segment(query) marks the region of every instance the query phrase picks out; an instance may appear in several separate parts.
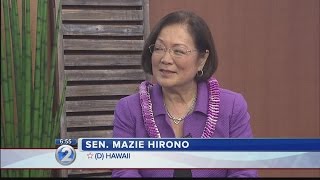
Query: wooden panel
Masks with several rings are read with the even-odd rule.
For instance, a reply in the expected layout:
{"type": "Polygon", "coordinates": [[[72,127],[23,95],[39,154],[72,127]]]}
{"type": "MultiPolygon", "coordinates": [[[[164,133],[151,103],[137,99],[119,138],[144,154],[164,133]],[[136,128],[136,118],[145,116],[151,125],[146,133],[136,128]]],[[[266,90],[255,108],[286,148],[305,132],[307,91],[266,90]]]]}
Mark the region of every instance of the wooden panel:
{"type": "Polygon", "coordinates": [[[136,65],[136,66],[141,64],[141,55],[65,55],[64,58],[65,62],[65,66],[127,66],[136,65]]]}
{"type": "Polygon", "coordinates": [[[67,21],[65,20],[72,21],[142,21],[143,19],[143,11],[141,10],[91,10],[87,9],[83,10],[77,9],[64,9],[62,12],[62,20],[67,21]]]}
{"type": "MultiPolygon", "coordinates": [[[[255,137],[272,137],[276,138],[283,137],[320,137],[320,83],[319,78],[320,66],[319,55],[320,45],[319,41],[320,21],[320,0],[303,1],[299,0],[240,0],[214,0],[174,0],[151,0],[150,5],[150,23],[152,28],[159,19],[168,13],[181,8],[181,3],[185,9],[193,11],[205,19],[213,33],[220,61],[216,75],[222,87],[242,93],[247,101],[253,130],[255,137]]],[[[275,177],[279,179],[283,177],[320,177],[320,173],[319,169],[259,169],[259,177],[275,177]]]]}
{"type": "Polygon", "coordinates": [[[67,122],[67,127],[88,127],[107,126],[111,126],[113,125],[114,115],[94,115],[90,116],[67,116],[66,120],[67,122]]]}
{"type": "Polygon", "coordinates": [[[102,137],[106,138],[108,137],[112,137],[113,132],[111,131],[113,130],[89,130],[87,131],[81,131],[67,132],[67,138],[75,138],[73,139],[82,138],[87,138],[102,137]]]}
{"type": "Polygon", "coordinates": [[[87,5],[96,6],[142,6],[142,0],[63,0],[62,3],[63,1],[62,5],[73,5],[80,6],[84,5],[89,6],[87,5]]]}
{"type": "Polygon", "coordinates": [[[139,84],[112,84],[108,85],[87,85],[71,86],[67,86],[66,93],[66,97],[86,96],[103,96],[110,95],[108,96],[115,95],[130,95],[135,93],[139,91],[138,90],[139,84]]]}
{"type": "Polygon", "coordinates": [[[91,39],[64,39],[64,49],[67,50],[100,50],[121,51],[142,51],[144,42],[143,40],[111,40],[91,39]]]}
{"type": "Polygon", "coordinates": [[[65,106],[66,104],[66,112],[81,112],[98,111],[113,111],[115,108],[115,106],[118,101],[119,100],[85,100],[81,101],[66,101],[65,106]]]}
{"type": "Polygon", "coordinates": [[[143,26],[141,25],[103,25],[83,24],[63,24],[62,26],[63,34],[66,35],[86,35],[105,36],[143,36],[143,26]]]}
{"type": "Polygon", "coordinates": [[[145,79],[145,76],[143,70],[139,69],[121,69],[117,70],[65,70],[65,74],[67,78],[68,81],[86,81],[115,80],[141,80],[145,79]]]}
{"type": "Polygon", "coordinates": [[[143,4],[144,20],[143,24],[144,26],[144,39],[147,39],[150,33],[150,29],[149,16],[149,0],[142,0],[144,1],[143,4]]]}
{"type": "MultiPolygon", "coordinates": [[[[65,110],[67,114],[62,130],[65,134],[66,138],[95,137],[112,137],[112,129],[114,117],[113,112],[119,96],[131,95],[138,91],[138,82],[146,79],[145,74],[140,67],[141,63],[141,52],[143,48],[145,36],[149,33],[148,24],[149,14],[146,13],[145,4],[148,0],[62,0],[62,25],[63,41],[59,43],[63,45],[64,69],[63,73],[68,81],[76,81],[78,82],[68,84],[66,91],[67,100],[65,103],[65,110]],[[88,100],[95,96],[102,96],[113,100],[88,100]],[[100,84],[90,85],[81,85],[95,80],[100,84]],[[118,81],[112,85],[107,81],[118,81]],[[129,81],[136,84],[125,84],[129,81]],[[108,112],[108,114],[101,114],[104,112],[108,112]]],[[[107,169],[78,169],[74,170],[68,170],[69,177],[111,177],[111,170],[107,169]]]]}
{"type": "Polygon", "coordinates": [[[318,177],[318,180],[320,176],[320,172],[319,168],[317,169],[260,169],[259,168],[258,173],[262,180],[264,177],[268,177],[266,179],[270,178],[271,179],[286,179],[284,178],[290,179],[290,177],[294,177],[298,179],[317,179],[318,177]],[[317,178],[315,178],[316,176],[317,178]]]}

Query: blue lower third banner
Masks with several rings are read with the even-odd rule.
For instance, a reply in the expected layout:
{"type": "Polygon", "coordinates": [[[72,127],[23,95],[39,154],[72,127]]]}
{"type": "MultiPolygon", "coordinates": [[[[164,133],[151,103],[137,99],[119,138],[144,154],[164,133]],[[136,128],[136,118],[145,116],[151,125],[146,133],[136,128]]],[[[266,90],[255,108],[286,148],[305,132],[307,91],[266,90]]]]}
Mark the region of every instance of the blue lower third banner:
{"type": "MultiPolygon", "coordinates": [[[[204,168],[304,168],[320,168],[320,139],[123,139],[101,138],[84,138],[78,140],[77,149],[71,145],[62,143],[58,145],[57,149],[1,149],[1,169],[51,169],[55,168],[60,169],[88,169],[105,168],[109,169],[118,168],[135,168],[139,169],[158,168],[189,168],[193,169],[204,168]]],[[[72,141],[56,141],[58,142],[70,142],[72,141]]]]}
{"type": "Polygon", "coordinates": [[[79,138],[78,141],[78,149],[85,151],[124,151],[122,150],[131,151],[301,151],[316,151],[320,152],[320,139],[316,138],[312,139],[277,139],[245,138],[247,139],[239,138],[213,138],[209,139],[199,138],[137,138],[133,139],[113,138],[79,138]]]}

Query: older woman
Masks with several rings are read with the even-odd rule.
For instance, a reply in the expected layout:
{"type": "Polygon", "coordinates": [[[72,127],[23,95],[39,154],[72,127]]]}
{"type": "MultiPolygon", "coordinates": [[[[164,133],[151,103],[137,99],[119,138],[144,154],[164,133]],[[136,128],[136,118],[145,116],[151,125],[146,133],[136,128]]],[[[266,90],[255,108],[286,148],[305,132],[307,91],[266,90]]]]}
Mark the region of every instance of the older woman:
{"type": "MultiPolygon", "coordinates": [[[[159,23],[156,25],[146,41],[142,54],[142,67],[146,73],[152,74],[156,83],[152,84],[146,81],[142,82],[139,88],[139,93],[131,95],[121,99],[116,106],[113,132],[115,138],[162,138],[182,137],[203,138],[247,138],[252,137],[252,133],[249,121],[250,117],[247,111],[247,105],[242,95],[225,89],[219,88],[218,81],[212,77],[217,68],[217,55],[211,33],[205,21],[200,17],[191,12],[185,11],[178,11],[169,14],[161,19],[159,23]]],[[[153,169],[129,170],[113,169],[112,177],[175,177],[180,176],[203,177],[252,177],[256,176],[256,170],[232,169],[197,169],[187,170],[153,169]]]]}

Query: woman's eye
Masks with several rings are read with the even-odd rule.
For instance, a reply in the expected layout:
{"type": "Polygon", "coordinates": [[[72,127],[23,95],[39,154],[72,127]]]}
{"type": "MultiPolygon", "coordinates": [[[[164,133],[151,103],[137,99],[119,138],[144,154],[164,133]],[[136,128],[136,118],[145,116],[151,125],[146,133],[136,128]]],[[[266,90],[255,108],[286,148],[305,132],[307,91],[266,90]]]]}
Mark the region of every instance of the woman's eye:
{"type": "Polygon", "coordinates": [[[185,55],[185,51],[179,49],[175,49],[174,51],[173,49],[174,54],[179,55],[185,55]]]}
{"type": "Polygon", "coordinates": [[[164,49],[161,47],[154,47],[154,51],[162,51],[164,49]]]}

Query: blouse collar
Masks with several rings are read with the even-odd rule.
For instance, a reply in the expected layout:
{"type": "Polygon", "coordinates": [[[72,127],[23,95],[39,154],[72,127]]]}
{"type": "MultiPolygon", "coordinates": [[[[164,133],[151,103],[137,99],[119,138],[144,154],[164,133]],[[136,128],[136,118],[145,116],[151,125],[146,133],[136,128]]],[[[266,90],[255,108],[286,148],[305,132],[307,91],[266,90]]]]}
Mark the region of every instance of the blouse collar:
{"type": "MultiPolygon", "coordinates": [[[[164,106],[162,90],[160,85],[158,84],[154,84],[150,91],[152,106],[153,106],[152,110],[153,109],[154,116],[162,115],[166,114],[166,111],[164,106]]],[[[208,110],[208,90],[206,81],[202,81],[198,83],[197,99],[194,111],[197,111],[202,113],[206,115],[208,110]]]]}

